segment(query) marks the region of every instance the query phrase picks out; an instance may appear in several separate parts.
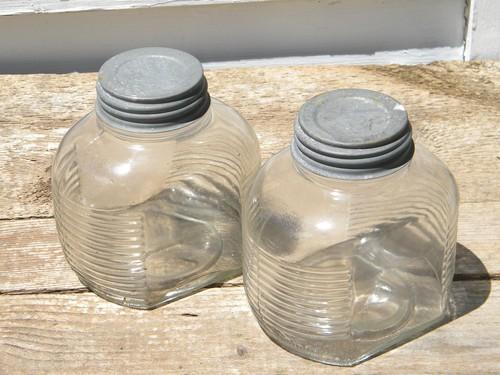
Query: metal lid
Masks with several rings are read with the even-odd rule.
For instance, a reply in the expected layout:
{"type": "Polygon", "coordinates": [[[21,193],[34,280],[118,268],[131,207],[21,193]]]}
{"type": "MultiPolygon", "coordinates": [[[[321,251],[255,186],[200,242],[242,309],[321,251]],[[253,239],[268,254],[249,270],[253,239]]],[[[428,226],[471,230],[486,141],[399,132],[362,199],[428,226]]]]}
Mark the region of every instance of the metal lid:
{"type": "Polygon", "coordinates": [[[299,163],[311,171],[324,176],[343,179],[365,179],[379,177],[392,173],[408,162],[413,157],[414,147],[409,120],[403,105],[387,95],[374,91],[358,89],[342,89],[321,94],[309,100],[302,106],[296,119],[294,138],[292,142],[292,154],[299,163]]]}
{"type": "Polygon", "coordinates": [[[210,105],[210,98],[206,81],[201,63],[191,55],[175,49],[155,47],[130,50],[119,54],[106,61],[100,69],[97,85],[97,96],[96,111],[104,120],[112,126],[138,132],[156,132],[177,128],[202,116],[208,109],[210,105]]]}

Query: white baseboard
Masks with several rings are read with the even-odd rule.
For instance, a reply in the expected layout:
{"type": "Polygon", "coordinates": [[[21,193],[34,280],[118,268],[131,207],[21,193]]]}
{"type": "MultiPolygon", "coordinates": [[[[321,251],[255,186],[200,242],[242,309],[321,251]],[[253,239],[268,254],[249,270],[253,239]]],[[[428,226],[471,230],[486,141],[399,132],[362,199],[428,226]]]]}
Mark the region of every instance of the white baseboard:
{"type": "Polygon", "coordinates": [[[337,65],[370,65],[393,64],[413,65],[418,64],[424,64],[436,61],[462,61],[464,46],[459,47],[446,47],[423,49],[414,49],[377,52],[370,55],[324,55],[296,57],[253,59],[215,62],[209,62],[203,63],[204,69],[219,69],[241,67],[272,66],[303,65],[326,65],[330,64],[337,65]]]}

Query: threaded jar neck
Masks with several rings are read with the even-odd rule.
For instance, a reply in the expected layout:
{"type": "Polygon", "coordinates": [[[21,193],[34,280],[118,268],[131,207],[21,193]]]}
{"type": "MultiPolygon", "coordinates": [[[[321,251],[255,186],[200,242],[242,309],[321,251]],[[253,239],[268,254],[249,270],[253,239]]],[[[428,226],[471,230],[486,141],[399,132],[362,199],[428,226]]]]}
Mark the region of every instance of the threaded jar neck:
{"type": "Polygon", "coordinates": [[[296,118],[291,150],[294,158],[301,166],[319,175],[332,178],[353,180],[376,178],[393,173],[411,160],[414,150],[411,127],[404,107],[394,99],[384,94],[368,90],[352,89],[343,89],[325,93],[312,98],[302,106],[296,118]]]}
{"type": "Polygon", "coordinates": [[[105,122],[112,127],[133,132],[146,133],[162,132],[177,129],[191,123],[202,116],[208,111],[211,102],[207,82],[200,62],[194,57],[184,52],[167,48],[142,48],[124,52],[113,57],[104,63],[100,70],[97,85],[96,114],[105,122]]]}

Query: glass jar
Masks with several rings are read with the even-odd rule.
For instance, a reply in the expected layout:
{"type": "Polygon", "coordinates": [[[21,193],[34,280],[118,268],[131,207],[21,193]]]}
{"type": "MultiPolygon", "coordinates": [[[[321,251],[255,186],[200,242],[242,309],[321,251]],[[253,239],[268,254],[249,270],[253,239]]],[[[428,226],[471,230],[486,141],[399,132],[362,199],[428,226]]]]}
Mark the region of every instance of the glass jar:
{"type": "Polygon", "coordinates": [[[72,127],[63,139],[53,163],[52,186],[57,228],[67,260],[84,285],[100,296],[110,301],[133,308],[150,309],[187,295],[209,284],[233,278],[241,273],[241,241],[240,200],[260,164],[259,145],[254,131],[237,112],[208,94],[207,85],[200,62],[188,53],[166,48],[145,48],[125,52],[110,59],[99,69],[96,108],[72,127]]]}
{"type": "Polygon", "coordinates": [[[243,205],[243,237],[244,241],[243,274],[247,297],[260,326],[271,339],[289,351],[309,359],[330,364],[351,366],[420,334],[448,317],[450,290],[454,269],[457,222],[458,192],[453,176],[441,161],[421,145],[414,145],[406,111],[402,105],[390,97],[373,91],[348,89],[325,93],[305,102],[297,117],[292,145],[270,159],[257,174],[243,205]]]}

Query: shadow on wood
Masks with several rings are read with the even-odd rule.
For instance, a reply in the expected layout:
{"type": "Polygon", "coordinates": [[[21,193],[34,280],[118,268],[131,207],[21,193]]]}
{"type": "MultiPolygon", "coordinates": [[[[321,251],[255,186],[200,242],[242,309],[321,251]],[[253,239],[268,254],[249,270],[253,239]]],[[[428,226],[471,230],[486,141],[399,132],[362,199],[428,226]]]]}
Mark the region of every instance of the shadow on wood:
{"type": "Polygon", "coordinates": [[[455,271],[450,300],[450,316],[431,326],[424,330],[419,332],[414,335],[395,343],[381,352],[365,359],[369,360],[376,357],[416,339],[441,327],[475,310],[485,303],[490,294],[491,288],[491,279],[485,266],[482,262],[472,251],[461,244],[457,242],[456,255],[455,271]]]}
{"type": "Polygon", "coordinates": [[[457,242],[456,259],[456,268],[453,285],[452,294],[452,299],[451,303],[453,311],[453,315],[452,320],[457,319],[466,314],[480,307],[487,299],[491,290],[491,279],[485,266],[477,256],[470,250],[457,242]],[[473,269],[474,273],[469,272],[473,269]]]}

